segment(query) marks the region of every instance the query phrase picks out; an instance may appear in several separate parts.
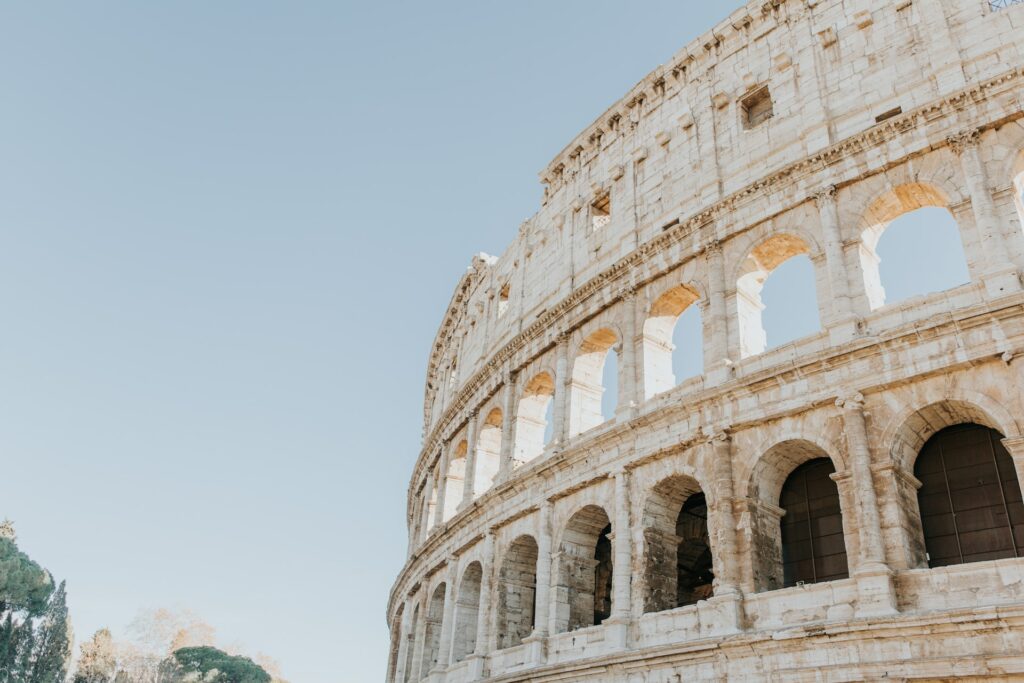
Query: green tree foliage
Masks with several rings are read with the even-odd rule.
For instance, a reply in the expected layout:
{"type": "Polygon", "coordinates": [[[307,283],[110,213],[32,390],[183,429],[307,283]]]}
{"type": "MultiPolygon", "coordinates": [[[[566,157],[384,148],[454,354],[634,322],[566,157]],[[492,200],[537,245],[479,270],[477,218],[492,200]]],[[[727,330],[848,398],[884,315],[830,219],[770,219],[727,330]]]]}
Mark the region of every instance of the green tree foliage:
{"type": "Polygon", "coordinates": [[[214,647],[191,647],[177,650],[165,661],[161,671],[162,679],[172,683],[194,679],[193,675],[198,674],[204,683],[271,683],[271,676],[260,666],[248,658],[239,656],[232,656],[214,647]]]}
{"type": "Polygon", "coordinates": [[[66,676],[72,648],[69,619],[66,601],[65,583],[62,582],[52,597],[44,615],[35,631],[35,636],[30,659],[31,665],[27,672],[26,683],[64,683],[66,676]]]}
{"type": "Polygon", "coordinates": [[[55,592],[51,575],[17,548],[13,529],[9,523],[0,524],[0,683],[64,683],[71,649],[71,638],[64,583],[55,592]]]}
{"type": "Polygon", "coordinates": [[[18,549],[13,539],[0,536],[0,615],[10,612],[23,612],[30,616],[39,616],[46,608],[54,587],[51,575],[18,549]]]}

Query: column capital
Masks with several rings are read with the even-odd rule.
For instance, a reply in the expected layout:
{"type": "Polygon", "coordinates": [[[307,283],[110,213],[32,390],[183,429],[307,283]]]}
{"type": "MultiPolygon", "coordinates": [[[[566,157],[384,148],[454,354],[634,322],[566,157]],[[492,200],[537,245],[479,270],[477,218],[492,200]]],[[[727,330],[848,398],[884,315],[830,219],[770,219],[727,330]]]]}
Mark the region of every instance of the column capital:
{"type": "Polygon", "coordinates": [[[860,392],[853,390],[848,390],[836,398],[835,405],[842,410],[849,412],[858,411],[862,411],[865,406],[865,398],[860,392]]]}
{"type": "Polygon", "coordinates": [[[710,445],[725,444],[732,442],[732,432],[730,427],[724,427],[709,434],[703,434],[703,443],[710,445]]]}
{"type": "Polygon", "coordinates": [[[825,205],[834,202],[837,192],[836,186],[830,184],[821,188],[811,196],[820,210],[824,204],[825,205]]]}
{"type": "Polygon", "coordinates": [[[976,148],[979,143],[980,133],[979,129],[966,129],[947,137],[947,143],[958,156],[968,149],[972,148],[976,148]]]}
{"type": "Polygon", "coordinates": [[[706,243],[705,248],[705,255],[708,257],[714,257],[721,256],[723,252],[723,246],[721,241],[716,238],[706,243]]]}

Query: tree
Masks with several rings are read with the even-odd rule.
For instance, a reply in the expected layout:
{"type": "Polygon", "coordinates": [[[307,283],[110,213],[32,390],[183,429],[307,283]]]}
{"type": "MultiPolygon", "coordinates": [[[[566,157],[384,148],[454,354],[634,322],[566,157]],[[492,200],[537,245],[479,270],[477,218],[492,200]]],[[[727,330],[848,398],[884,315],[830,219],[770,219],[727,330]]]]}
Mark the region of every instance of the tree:
{"type": "Polygon", "coordinates": [[[38,616],[46,609],[47,603],[54,589],[53,580],[50,574],[18,549],[9,522],[0,527],[0,615],[10,612],[23,612],[30,616],[38,616]]]}
{"type": "Polygon", "coordinates": [[[230,655],[216,648],[205,646],[178,649],[161,667],[162,679],[170,683],[176,683],[194,679],[194,674],[199,674],[203,683],[271,683],[271,677],[264,669],[247,657],[230,655]]]}
{"type": "Polygon", "coordinates": [[[90,640],[82,644],[77,670],[72,683],[114,683],[118,670],[118,662],[117,649],[111,633],[108,629],[101,629],[95,633],[90,640]]]}
{"type": "Polygon", "coordinates": [[[65,582],[61,582],[57,590],[53,595],[39,626],[35,630],[35,638],[29,659],[31,663],[25,683],[64,683],[72,650],[72,637],[66,602],[65,582]]]}

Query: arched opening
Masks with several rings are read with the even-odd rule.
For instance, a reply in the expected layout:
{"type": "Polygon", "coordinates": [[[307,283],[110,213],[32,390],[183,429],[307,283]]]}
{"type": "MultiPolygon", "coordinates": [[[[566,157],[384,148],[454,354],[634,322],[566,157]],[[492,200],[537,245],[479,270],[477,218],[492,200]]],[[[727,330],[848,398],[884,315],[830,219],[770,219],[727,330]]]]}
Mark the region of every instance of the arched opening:
{"type": "Polygon", "coordinates": [[[543,372],[535,376],[525,387],[519,402],[515,430],[514,467],[534,460],[541,455],[550,438],[550,412],[553,405],[555,385],[554,380],[549,373],[543,372]]]}
{"type": "Polygon", "coordinates": [[[419,628],[420,612],[420,608],[418,604],[414,609],[409,631],[406,650],[406,659],[404,675],[404,683],[408,683],[412,682],[413,666],[415,659],[416,639],[419,628]]]}
{"type": "Polygon", "coordinates": [[[426,678],[430,671],[434,669],[438,662],[442,625],[444,613],[446,585],[442,583],[435,588],[428,604],[426,619],[424,641],[422,652],[421,678],[426,678]]]}
{"type": "Polygon", "coordinates": [[[869,303],[872,310],[915,296],[953,289],[970,281],[960,228],[949,209],[949,201],[943,192],[933,186],[914,183],[899,186],[876,200],[865,213],[861,238],[860,259],[869,303]]]}
{"type": "Polygon", "coordinates": [[[708,528],[708,509],[706,499],[698,484],[690,477],[676,476],[660,482],[653,490],[644,508],[643,527],[645,548],[644,567],[644,613],[663,611],[694,604],[713,596],[713,565],[708,528]]]}
{"type": "Polygon", "coordinates": [[[805,241],[795,235],[781,234],[772,237],[755,248],[744,261],[742,272],[737,281],[737,314],[739,329],[741,357],[745,358],[762,353],[768,348],[778,346],[808,335],[820,328],[814,269],[809,259],[810,249],[805,241]]]}
{"type": "Polygon", "coordinates": [[[530,536],[521,536],[514,541],[506,554],[501,566],[499,578],[497,630],[497,649],[504,649],[518,646],[535,630],[536,598],[536,584],[538,549],[536,541],[530,536]]]}
{"type": "Polygon", "coordinates": [[[785,587],[843,579],[849,576],[841,507],[838,489],[831,476],[836,471],[830,458],[824,457],[806,462],[798,467],[789,475],[781,491],[779,505],[784,511],[781,526],[783,581],[785,587]]]}
{"type": "Polygon", "coordinates": [[[703,342],[699,306],[694,306],[700,297],[694,289],[684,286],[677,286],[662,294],[654,303],[643,328],[643,351],[645,398],[649,398],[672,389],[682,380],[702,374],[703,366],[703,342]]]}
{"type": "Polygon", "coordinates": [[[404,604],[399,606],[397,611],[392,619],[388,669],[386,679],[390,683],[396,683],[397,670],[402,636],[402,625],[404,614],[404,604]]]}
{"type": "Polygon", "coordinates": [[[1003,435],[993,429],[973,422],[942,429],[929,439],[916,459],[913,473],[921,483],[918,496],[921,523],[929,568],[1024,556],[1024,505],[1013,459],[1002,444],[1003,435]]]}
{"type": "Polygon", "coordinates": [[[476,463],[476,470],[474,480],[474,496],[478,496],[490,489],[499,470],[503,419],[502,412],[499,408],[495,408],[490,411],[481,427],[477,442],[476,463]]]}
{"type": "Polygon", "coordinates": [[[443,516],[445,522],[454,517],[463,498],[464,492],[468,447],[467,441],[461,440],[452,453],[447,474],[443,516]]]}
{"type": "Polygon", "coordinates": [[[461,662],[475,652],[480,608],[482,569],[480,562],[472,562],[465,571],[460,585],[455,607],[455,615],[452,656],[455,663],[461,662]]]}
{"type": "Polygon", "coordinates": [[[747,541],[752,559],[752,585],[757,593],[805,583],[830,580],[847,576],[846,557],[847,553],[841,509],[842,498],[833,476],[835,469],[833,461],[821,446],[805,439],[791,439],[772,446],[755,464],[749,480],[751,521],[747,541]]]}
{"type": "Polygon", "coordinates": [[[613,330],[603,329],[590,335],[583,343],[573,365],[573,370],[571,379],[569,429],[570,436],[575,436],[602,424],[613,415],[617,402],[617,388],[616,373],[607,373],[606,370],[617,369],[617,354],[615,348],[619,339],[613,330]]]}
{"type": "Polygon", "coordinates": [[[560,544],[555,589],[555,632],[562,633],[601,624],[611,615],[612,575],[611,526],[607,513],[600,507],[591,505],[586,507],[574,514],[567,524],[560,544]]]}

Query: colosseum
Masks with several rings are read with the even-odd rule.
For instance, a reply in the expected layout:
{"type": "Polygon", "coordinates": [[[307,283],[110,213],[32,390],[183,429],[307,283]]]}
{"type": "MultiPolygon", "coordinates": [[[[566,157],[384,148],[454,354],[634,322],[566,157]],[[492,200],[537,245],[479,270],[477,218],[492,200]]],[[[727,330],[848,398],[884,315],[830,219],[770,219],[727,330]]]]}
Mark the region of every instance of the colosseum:
{"type": "Polygon", "coordinates": [[[1024,4],[1019,0],[759,0],[746,4],[658,68],[575,138],[542,172],[543,201],[502,257],[478,255],[459,282],[429,354],[422,447],[408,488],[408,558],[386,607],[391,642],[388,683],[490,681],[656,683],[708,680],[1024,679],[1024,250],[1024,4]],[[906,213],[939,208],[960,238],[966,283],[944,291],[889,302],[877,247],[886,229],[906,213]],[[762,289],[778,266],[805,257],[820,325],[817,332],[772,348],[766,342],[762,289]],[[676,376],[673,356],[685,346],[702,354],[693,376],[676,376]],[[679,343],[677,322],[697,319],[690,339],[679,343]]]}

